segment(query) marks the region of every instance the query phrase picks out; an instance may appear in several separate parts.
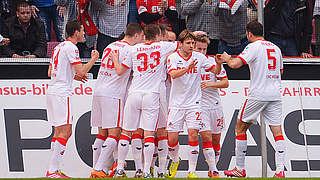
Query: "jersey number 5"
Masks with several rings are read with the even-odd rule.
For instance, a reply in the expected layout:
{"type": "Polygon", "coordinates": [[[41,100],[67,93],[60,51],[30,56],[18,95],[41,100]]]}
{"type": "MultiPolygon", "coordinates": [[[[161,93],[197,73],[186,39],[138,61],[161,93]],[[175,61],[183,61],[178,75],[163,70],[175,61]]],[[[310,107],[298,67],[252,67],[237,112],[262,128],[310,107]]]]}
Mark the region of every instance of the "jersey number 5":
{"type": "Polygon", "coordinates": [[[276,68],[276,59],[275,57],[271,55],[271,53],[275,53],[275,49],[267,49],[268,64],[268,69],[273,70],[277,69],[276,68]]]}
{"type": "MultiPolygon", "coordinates": [[[[148,67],[148,55],[145,53],[141,53],[137,55],[137,60],[140,60],[142,65],[142,66],[140,65],[137,67],[138,71],[146,71],[148,67]]],[[[153,69],[160,64],[160,52],[158,51],[154,52],[153,51],[150,55],[150,59],[153,59],[153,63],[151,65],[150,63],[150,68],[153,69]]]]}

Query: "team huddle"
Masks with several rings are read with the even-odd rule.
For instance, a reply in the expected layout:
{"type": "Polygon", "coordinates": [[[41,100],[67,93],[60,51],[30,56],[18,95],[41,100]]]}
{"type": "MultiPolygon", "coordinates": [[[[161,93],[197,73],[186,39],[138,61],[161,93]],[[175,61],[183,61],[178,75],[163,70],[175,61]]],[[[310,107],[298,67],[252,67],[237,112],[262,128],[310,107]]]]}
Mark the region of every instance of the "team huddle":
{"type": "MultiPolygon", "coordinates": [[[[221,64],[225,62],[232,68],[238,68],[248,63],[251,73],[251,80],[248,98],[241,107],[236,128],[236,168],[232,170],[223,172],[226,176],[246,177],[244,163],[247,144],[246,132],[250,125],[256,122],[259,113],[270,127],[276,142],[276,160],[277,168],[276,177],[284,177],[284,157],[285,147],[281,129],[281,99],[280,95],[282,64],[281,50],[273,44],[267,41],[263,40],[262,25],[255,21],[247,24],[247,38],[251,42],[237,58],[232,58],[227,53],[219,54],[215,57],[206,56],[206,51],[210,42],[208,38],[186,30],[182,31],[178,37],[178,41],[169,41],[169,33],[164,26],[152,24],[146,25],[143,29],[140,24],[133,23],[128,25],[123,39],[109,44],[104,50],[93,95],[91,115],[91,127],[98,127],[98,134],[92,146],[93,154],[93,168],[90,178],[126,177],[125,169],[127,156],[130,142],[136,170],[135,177],[151,178],[155,174],[154,170],[155,160],[158,159],[157,177],[162,178],[168,177],[172,178],[176,176],[181,160],[179,156],[179,133],[184,131],[184,123],[188,133],[189,147],[187,151],[188,155],[188,178],[196,178],[196,168],[199,151],[198,133],[202,140],[202,150],[209,168],[208,176],[213,178],[220,177],[216,165],[220,158],[220,139],[224,124],[223,111],[218,89],[227,88],[229,84],[226,72],[221,64]],[[167,170],[169,159],[173,160],[167,170]]],[[[54,134],[51,145],[52,156],[46,176],[50,178],[70,178],[60,171],[60,163],[72,130],[72,116],[71,107],[72,83],[73,79],[83,82],[87,81],[86,74],[100,56],[96,50],[92,50],[92,57],[87,64],[81,64],[76,43],[84,41],[84,28],[78,21],[70,21],[65,28],[69,38],[54,49],[47,76],[52,77],[48,87],[47,104],[49,120],[54,127],[54,134]]]]}

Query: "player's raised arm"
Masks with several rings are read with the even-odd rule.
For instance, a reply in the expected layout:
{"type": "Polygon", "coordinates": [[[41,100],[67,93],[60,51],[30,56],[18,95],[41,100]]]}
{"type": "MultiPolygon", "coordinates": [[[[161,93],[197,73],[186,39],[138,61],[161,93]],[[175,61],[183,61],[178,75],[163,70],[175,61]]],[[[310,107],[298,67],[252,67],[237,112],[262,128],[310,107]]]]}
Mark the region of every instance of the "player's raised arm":
{"type": "Polygon", "coordinates": [[[230,55],[225,52],[222,54],[217,54],[216,59],[217,57],[218,61],[222,60],[222,61],[226,62],[228,66],[234,69],[240,68],[240,67],[244,65],[243,60],[242,60],[238,57],[234,58],[230,57],[232,56],[230,55]]]}
{"type": "Polygon", "coordinates": [[[85,64],[81,64],[81,63],[73,65],[73,66],[75,70],[77,75],[81,77],[85,76],[85,75],[91,68],[99,57],[99,54],[97,50],[92,50],[91,54],[91,58],[89,62],[85,64]]]}
{"type": "Polygon", "coordinates": [[[119,76],[126,72],[129,68],[130,69],[129,67],[119,63],[119,53],[115,51],[111,53],[110,56],[110,57],[114,64],[114,66],[116,70],[116,72],[119,76]]]}
{"type": "Polygon", "coordinates": [[[216,82],[214,81],[205,81],[201,82],[201,89],[205,89],[209,87],[220,88],[227,88],[229,87],[229,83],[228,78],[225,78],[221,79],[222,80],[216,82]]]}
{"type": "Polygon", "coordinates": [[[48,72],[48,77],[51,77],[52,66],[51,62],[49,65],[48,72]]]}

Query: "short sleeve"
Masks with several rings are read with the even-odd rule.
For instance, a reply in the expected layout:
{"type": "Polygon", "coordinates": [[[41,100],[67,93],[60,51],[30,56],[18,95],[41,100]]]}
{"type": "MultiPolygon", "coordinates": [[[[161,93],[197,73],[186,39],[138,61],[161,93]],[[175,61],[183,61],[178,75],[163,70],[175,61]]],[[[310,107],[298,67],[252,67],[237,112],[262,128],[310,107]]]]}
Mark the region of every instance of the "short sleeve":
{"type": "Polygon", "coordinates": [[[217,79],[220,79],[218,80],[222,79],[227,78],[227,74],[225,69],[224,69],[222,65],[221,70],[221,71],[217,76],[216,74],[217,79]]]}
{"type": "Polygon", "coordinates": [[[137,0],[136,3],[138,11],[138,14],[140,14],[144,12],[147,12],[147,6],[145,0],[137,0]]]}
{"type": "Polygon", "coordinates": [[[255,52],[256,52],[255,48],[254,43],[250,43],[252,44],[247,45],[245,49],[243,51],[238,57],[239,58],[243,61],[244,64],[247,64],[254,61],[256,58],[255,52]]]}
{"type": "Polygon", "coordinates": [[[174,54],[173,54],[169,56],[167,60],[167,69],[168,73],[173,70],[177,70],[176,58],[174,58],[174,54]]]}
{"type": "Polygon", "coordinates": [[[127,49],[128,52],[127,52],[125,56],[121,56],[118,58],[124,57],[121,59],[119,59],[119,62],[121,62],[121,65],[129,69],[132,68],[133,63],[132,60],[132,53],[130,53],[130,49],[127,49]]]}
{"type": "Polygon", "coordinates": [[[161,53],[168,54],[170,52],[177,51],[179,46],[179,42],[177,41],[173,42],[161,42],[162,46],[161,48],[163,52],[161,53]]]}
{"type": "Polygon", "coordinates": [[[79,56],[79,52],[78,48],[74,47],[75,48],[70,48],[66,54],[67,56],[67,58],[72,65],[81,64],[81,61],[79,56]]]}
{"type": "Polygon", "coordinates": [[[202,62],[201,68],[204,68],[206,72],[207,71],[208,71],[215,67],[216,64],[214,58],[212,57],[208,57],[208,58],[205,56],[201,54],[200,59],[201,57],[203,64],[202,62]]]}
{"type": "Polygon", "coordinates": [[[176,5],[175,0],[168,0],[168,8],[171,10],[176,11],[176,5]]]}
{"type": "Polygon", "coordinates": [[[283,62],[283,58],[281,52],[281,50],[279,54],[280,54],[280,70],[283,70],[284,69],[283,62]]]}

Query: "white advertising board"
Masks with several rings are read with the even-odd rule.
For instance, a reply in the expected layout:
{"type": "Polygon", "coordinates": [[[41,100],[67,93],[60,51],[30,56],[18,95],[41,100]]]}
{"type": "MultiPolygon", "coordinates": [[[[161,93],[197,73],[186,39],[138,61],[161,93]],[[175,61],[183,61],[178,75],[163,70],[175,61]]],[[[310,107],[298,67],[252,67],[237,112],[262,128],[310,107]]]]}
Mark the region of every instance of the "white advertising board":
{"type": "MultiPolygon", "coordinates": [[[[48,80],[0,80],[0,165],[0,178],[25,177],[44,177],[47,169],[50,156],[50,135],[52,135],[52,128],[47,121],[45,92],[48,80]]],[[[320,177],[320,160],[319,156],[320,148],[320,81],[283,81],[283,127],[287,148],[286,163],[286,177],[309,177],[307,162],[309,160],[311,177],[320,177]],[[306,149],[304,137],[306,133],[307,145],[306,149]],[[303,116],[300,113],[303,108],[303,116]],[[305,123],[301,121],[304,117],[305,123]]],[[[91,148],[97,129],[90,129],[90,117],[92,94],[95,81],[91,80],[87,84],[74,83],[74,96],[72,100],[72,108],[74,116],[73,129],[73,134],[67,144],[67,150],[62,161],[62,170],[72,177],[86,177],[90,175],[92,161],[91,148]]],[[[235,164],[234,149],[234,129],[237,112],[246,97],[249,81],[230,81],[230,88],[220,90],[221,94],[225,117],[225,129],[221,140],[222,152],[218,167],[222,175],[223,170],[233,168],[235,164]]],[[[248,132],[248,148],[246,161],[247,177],[261,177],[261,162],[259,125],[253,125],[248,132]]],[[[275,169],[274,154],[274,142],[271,132],[267,129],[268,169],[268,177],[272,176],[275,169]]],[[[177,177],[186,177],[187,163],[187,138],[186,133],[182,133],[180,140],[181,147],[180,155],[183,160],[181,166],[181,171],[178,172],[177,177]]],[[[200,154],[197,169],[198,177],[207,177],[207,166],[201,152],[200,154]]],[[[128,161],[129,176],[133,174],[133,165],[131,152],[129,152],[128,161]]]]}

